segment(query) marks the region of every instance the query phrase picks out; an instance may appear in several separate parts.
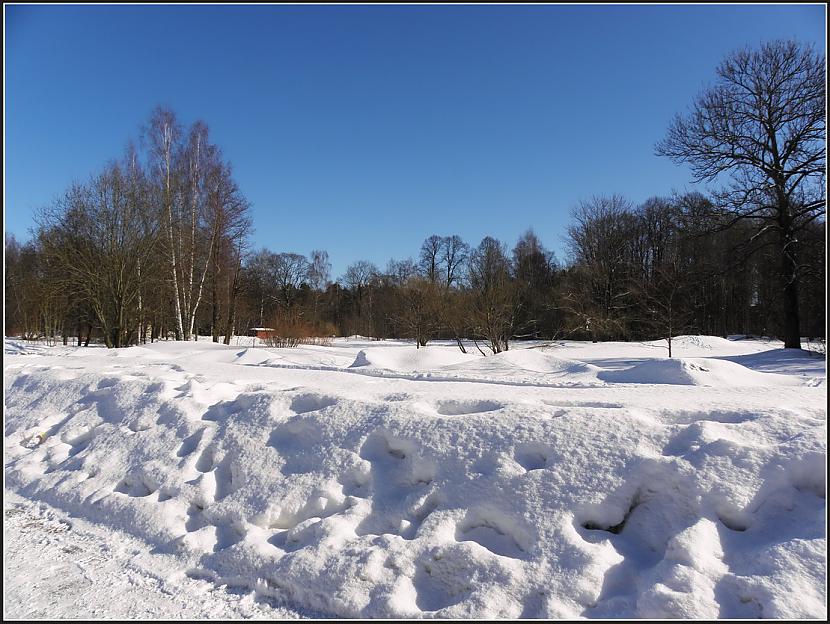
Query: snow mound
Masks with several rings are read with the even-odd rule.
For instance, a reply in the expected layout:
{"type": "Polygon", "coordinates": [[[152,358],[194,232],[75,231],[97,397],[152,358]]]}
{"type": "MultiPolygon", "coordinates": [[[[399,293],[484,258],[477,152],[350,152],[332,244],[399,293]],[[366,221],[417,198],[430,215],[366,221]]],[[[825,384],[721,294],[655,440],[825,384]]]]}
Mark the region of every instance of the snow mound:
{"type": "Polygon", "coordinates": [[[599,372],[598,378],[612,383],[668,384],[679,385],[727,387],[786,385],[794,386],[802,385],[803,381],[792,376],[758,372],[731,361],[708,358],[674,358],[648,360],[623,370],[599,372]]]}
{"type": "Polygon", "coordinates": [[[696,335],[681,335],[673,338],[671,343],[682,346],[692,346],[704,349],[711,350],[728,349],[733,346],[731,341],[725,338],[716,336],[696,335]]]}
{"type": "Polygon", "coordinates": [[[236,352],[235,363],[245,365],[258,365],[270,359],[275,359],[275,355],[271,352],[260,348],[244,348],[236,352]]]}
{"type": "Polygon", "coordinates": [[[463,353],[458,349],[443,349],[426,347],[418,349],[409,346],[405,348],[388,348],[382,347],[361,349],[349,368],[358,368],[363,367],[404,372],[438,370],[458,363],[477,359],[479,356],[463,353]]]}
{"type": "Polygon", "coordinates": [[[16,341],[4,341],[4,355],[11,355],[26,354],[28,351],[24,343],[16,341]]]}
{"type": "Polygon", "coordinates": [[[510,374],[514,374],[519,371],[556,375],[579,376],[595,376],[602,369],[580,361],[557,357],[537,350],[523,349],[503,352],[475,360],[471,362],[467,361],[447,366],[445,370],[510,374]]]}

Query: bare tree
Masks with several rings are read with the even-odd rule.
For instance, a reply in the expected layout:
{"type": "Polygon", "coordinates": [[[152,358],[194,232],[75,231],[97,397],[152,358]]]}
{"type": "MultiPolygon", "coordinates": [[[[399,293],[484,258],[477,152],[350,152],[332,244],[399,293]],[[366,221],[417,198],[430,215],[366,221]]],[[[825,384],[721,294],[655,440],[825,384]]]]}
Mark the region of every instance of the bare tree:
{"type": "Polygon", "coordinates": [[[222,220],[215,218],[221,214],[221,203],[219,187],[221,183],[221,167],[217,148],[209,143],[207,126],[202,122],[196,122],[189,131],[187,142],[183,148],[181,165],[184,170],[184,181],[183,190],[186,195],[187,208],[180,223],[179,250],[182,268],[180,293],[183,299],[180,306],[184,331],[183,338],[187,340],[194,335],[194,326],[197,313],[202,300],[204,285],[218,241],[222,220]],[[211,211],[208,199],[211,170],[216,171],[215,209],[211,211]]]}
{"type": "Polygon", "coordinates": [[[486,339],[492,352],[497,353],[508,350],[509,340],[512,335],[519,303],[515,286],[510,277],[510,263],[503,244],[491,237],[485,237],[477,248],[471,252],[468,262],[468,276],[470,291],[469,308],[473,330],[486,339]]]}
{"type": "Polygon", "coordinates": [[[799,234],[808,224],[824,216],[826,207],[825,180],[826,134],[826,72],[824,56],[794,41],[776,41],[764,44],[757,50],[744,49],[731,54],[717,67],[718,82],[696,98],[688,115],[675,117],[664,140],[657,144],[656,153],[690,165],[696,182],[712,182],[727,174],[732,183],[720,193],[719,227],[729,227],[744,219],[760,223],[760,233],[774,232],[778,235],[767,244],[775,245],[780,256],[780,270],[783,287],[784,342],[786,348],[800,348],[798,285],[802,268],[798,258],[799,234]]]}
{"type": "Polygon", "coordinates": [[[361,331],[369,334],[372,323],[372,302],[370,285],[376,280],[380,272],[374,263],[364,260],[360,260],[348,266],[344,275],[341,279],[342,283],[355,295],[356,311],[357,318],[362,327],[361,331]]]}
{"type": "Polygon", "coordinates": [[[512,252],[514,272],[519,296],[522,306],[522,315],[518,328],[525,336],[538,337],[544,316],[551,308],[554,258],[553,253],[546,250],[532,229],[528,229],[518,240],[512,252]]]}
{"type": "Polygon", "coordinates": [[[621,334],[625,327],[625,317],[632,305],[628,281],[630,266],[632,232],[635,220],[630,203],[618,195],[607,197],[594,197],[590,200],[581,202],[572,214],[573,224],[568,229],[568,242],[576,267],[571,283],[573,287],[566,295],[564,305],[577,319],[592,339],[607,338],[621,334]]]}
{"type": "Polygon", "coordinates": [[[361,260],[348,266],[344,275],[341,279],[344,284],[350,289],[357,290],[367,287],[379,272],[375,264],[369,261],[361,260]]]}
{"type": "Polygon", "coordinates": [[[331,264],[328,252],[323,250],[313,250],[310,255],[308,274],[309,285],[316,291],[324,291],[331,279],[331,264]]]}
{"type": "Polygon", "coordinates": [[[43,255],[34,240],[22,245],[13,236],[7,233],[5,239],[5,298],[5,336],[20,335],[25,339],[35,338],[39,334],[40,320],[39,307],[44,284],[43,267],[43,255]]]}
{"type": "Polygon", "coordinates": [[[249,214],[250,204],[244,197],[232,176],[231,165],[218,159],[210,164],[207,176],[207,224],[211,239],[209,259],[211,264],[211,332],[214,342],[218,342],[221,325],[221,290],[227,290],[226,302],[230,323],[225,322],[226,332],[226,340],[230,340],[227,332],[232,331],[234,322],[236,299],[240,286],[239,277],[241,269],[242,252],[251,227],[251,219],[249,214]],[[224,277],[226,284],[223,289],[219,284],[224,277]]]}
{"type": "Polygon", "coordinates": [[[635,300],[635,317],[632,321],[640,331],[645,332],[650,336],[655,335],[666,340],[669,358],[672,358],[672,342],[675,335],[685,332],[690,328],[694,310],[688,299],[695,277],[691,261],[692,255],[680,226],[682,219],[677,204],[661,198],[651,198],[638,208],[636,214],[638,227],[634,229],[632,239],[635,255],[630,278],[632,294],[635,300]]]}
{"type": "Polygon", "coordinates": [[[159,107],[153,113],[142,135],[149,148],[150,169],[160,200],[162,211],[177,338],[188,340],[195,335],[197,317],[203,298],[208,276],[212,275],[211,293],[212,301],[211,327],[214,340],[218,340],[219,317],[218,280],[221,267],[220,257],[226,256],[235,236],[245,236],[250,226],[249,207],[233,180],[230,165],[223,161],[220,149],[210,142],[208,126],[199,120],[184,133],[172,110],[159,107]]]}
{"type": "Polygon", "coordinates": [[[303,255],[294,253],[280,253],[272,256],[271,271],[270,275],[278,289],[280,305],[286,310],[291,310],[295,302],[298,290],[303,282],[307,280],[310,266],[308,261],[303,255]]]}
{"type": "Polygon", "coordinates": [[[229,345],[236,326],[238,300],[242,287],[242,281],[241,276],[244,251],[245,239],[241,237],[233,239],[230,264],[232,268],[231,277],[228,281],[228,312],[226,317],[223,343],[229,345]]]}
{"type": "Polygon", "coordinates": [[[397,320],[405,336],[415,339],[416,349],[425,346],[440,326],[439,311],[439,286],[426,279],[418,277],[412,277],[401,287],[400,306],[397,320]]]}
{"type": "Polygon", "coordinates": [[[323,294],[331,282],[331,265],[328,252],[324,250],[313,250],[310,255],[308,273],[308,282],[312,292],[312,318],[314,323],[318,326],[322,326],[320,315],[320,302],[323,294]]]}
{"type": "Polygon", "coordinates": [[[108,347],[120,347],[131,343],[136,335],[138,301],[140,297],[141,265],[148,266],[154,253],[159,221],[148,205],[145,193],[134,187],[144,184],[142,175],[126,173],[130,164],[111,163],[86,186],[74,185],[57,204],[39,214],[38,237],[48,262],[61,266],[63,277],[49,281],[69,289],[88,304],[96,316],[108,347]]]}
{"type": "Polygon", "coordinates": [[[408,258],[400,261],[391,258],[388,263],[385,275],[385,279],[393,286],[397,287],[401,287],[406,284],[409,280],[419,275],[419,268],[412,258],[408,258]]]}
{"type": "Polygon", "coordinates": [[[470,249],[468,244],[462,240],[460,236],[456,235],[443,237],[441,241],[440,255],[441,263],[444,269],[445,285],[448,288],[459,281],[460,276],[459,274],[467,259],[470,249]]]}
{"type": "Polygon", "coordinates": [[[430,235],[423,243],[421,247],[419,259],[420,267],[423,273],[431,283],[435,283],[438,277],[439,263],[443,240],[439,235],[430,235]]]}
{"type": "Polygon", "coordinates": [[[167,236],[167,251],[174,298],[176,334],[179,339],[185,336],[181,303],[180,280],[179,274],[181,261],[176,243],[176,235],[178,228],[178,190],[175,158],[182,132],[181,126],[172,110],[158,106],[153,112],[148,124],[143,130],[143,137],[149,148],[151,171],[156,181],[161,199],[165,231],[167,236]]]}

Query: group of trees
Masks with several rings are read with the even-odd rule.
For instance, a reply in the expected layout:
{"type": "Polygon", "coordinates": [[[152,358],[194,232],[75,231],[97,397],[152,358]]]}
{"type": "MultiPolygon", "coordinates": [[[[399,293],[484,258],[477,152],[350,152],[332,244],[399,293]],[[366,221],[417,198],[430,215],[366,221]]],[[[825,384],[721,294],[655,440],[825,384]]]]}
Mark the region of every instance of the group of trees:
{"type": "Polygon", "coordinates": [[[241,193],[218,146],[211,143],[207,126],[199,121],[185,130],[170,110],[157,108],[142,131],[140,149],[130,143],[121,159],[110,162],[87,182],[73,184],[59,199],[38,214],[34,238],[23,246],[13,239],[6,239],[6,332],[27,336],[75,336],[88,342],[93,333],[110,347],[119,347],[172,334],[177,339],[189,339],[196,330],[197,319],[209,318],[209,330],[216,340],[223,331],[227,342],[233,327],[246,237],[250,227],[249,205],[241,193]]]}
{"type": "Polygon", "coordinates": [[[825,335],[825,59],[794,42],[775,42],[729,56],[718,69],[719,82],[699,96],[686,116],[677,116],[656,152],[690,166],[697,182],[726,181],[717,191],[652,198],[637,206],[617,195],[592,197],[573,208],[567,235],[570,262],[561,264],[530,229],[511,248],[490,235],[473,246],[457,235],[427,237],[415,258],[389,261],[384,271],[369,261],[354,262],[333,282],[328,254],[318,249],[310,254],[248,250],[249,206],[203,122],[184,129],[170,110],[158,108],[142,130],[140,142],[84,184],[76,184],[39,216],[34,238],[25,244],[6,238],[6,334],[101,340],[112,348],[160,338],[190,339],[199,334],[225,340],[259,326],[293,338],[359,334],[378,338],[407,337],[422,347],[435,338],[452,339],[465,351],[464,338],[493,353],[508,349],[510,339],[568,337],[598,340],[668,339],[680,333],[773,335],[798,348],[801,335],[825,335]]]}
{"type": "MultiPolygon", "coordinates": [[[[790,275],[781,273],[772,232],[764,232],[762,225],[748,221],[729,224],[720,206],[698,192],[664,198],[654,197],[635,207],[619,196],[598,197],[579,204],[569,231],[569,244],[575,261],[566,272],[562,293],[562,303],[574,320],[584,322],[584,331],[593,339],[615,339],[666,338],[671,353],[671,336],[683,333],[697,333],[713,335],[744,334],[784,336],[787,328],[786,308],[781,304],[790,275]]],[[[801,259],[799,279],[802,285],[797,306],[801,310],[800,335],[823,336],[825,329],[824,277],[825,221],[815,220],[801,228],[799,251],[801,259]]]]}

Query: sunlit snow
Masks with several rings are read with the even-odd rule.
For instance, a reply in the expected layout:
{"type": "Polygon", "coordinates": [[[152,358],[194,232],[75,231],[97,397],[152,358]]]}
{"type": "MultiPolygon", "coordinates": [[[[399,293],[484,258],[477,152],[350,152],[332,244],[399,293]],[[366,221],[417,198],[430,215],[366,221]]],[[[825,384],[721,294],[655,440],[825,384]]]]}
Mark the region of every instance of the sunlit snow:
{"type": "MultiPolygon", "coordinates": [[[[422,350],[407,342],[339,338],[330,345],[271,350],[241,337],[228,346],[204,342],[162,342],[118,350],[35,345],[5,340],[5,486],[20,500],[78,518],[115,540],[121,534],[164,563],[164,572],[140,591],[191,596],[193,583],[261,598],[311,616],[510,618],[816,618],[825,615],[826,372],[824,358],[765,341],[692,336],[675,339],[671,361],[663,343],[514,342],[508,352],[484,357],[469,343],[466,355],[452,343],[431,343],[422,350]]],[[[119,611],[87,613],[67,596],[51,595],[38,612],[41,617],[111,617],[119,611]]],[[[265,607],[243,611],[226,603],[216,614],[267,618],[265,607]]],[[[26,614],[22,598],[7,595],[19,616],[26,614]]],[[[178,614],[160,601],[152,617],[178,614]]],[[[99,574],[83,587],[90,592],[110,576],[99,574]]],[[[73,551],[65,554],[68,576],[73,551]]]]}

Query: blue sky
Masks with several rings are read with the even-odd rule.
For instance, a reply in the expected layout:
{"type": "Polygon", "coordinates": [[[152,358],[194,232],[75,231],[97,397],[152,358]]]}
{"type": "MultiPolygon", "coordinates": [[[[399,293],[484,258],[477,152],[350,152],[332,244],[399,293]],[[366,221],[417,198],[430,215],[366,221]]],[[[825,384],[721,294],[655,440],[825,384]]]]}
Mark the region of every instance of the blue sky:
{"type": "Polygon", "coordinates": [[[458,234],[473,245],[489,234],[512,245],[529,226],[562,259],[569,212],[578,201],[594,194],[620,193],[634,202],[689,187],[689,172],[652,153],[674,114],[684,111],[702,87],[714,80],[716,64],[731,50],[768,39],[794,37],[825,49],[825,8],[821,5],[575,6],[5,6],[5,229],[25,240],[33,211],[119,154],[157,103],[171,106],[186,123],[202,118],[234,167],[237,180],[253,206],[254,246],[306,254],[313,249],[327,249],[337,278],[353,260],[368,259],[384,268],[388,259],[416,256],[422,240],[431,234],[458,234]]]}

